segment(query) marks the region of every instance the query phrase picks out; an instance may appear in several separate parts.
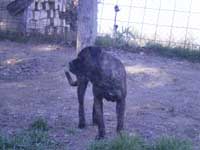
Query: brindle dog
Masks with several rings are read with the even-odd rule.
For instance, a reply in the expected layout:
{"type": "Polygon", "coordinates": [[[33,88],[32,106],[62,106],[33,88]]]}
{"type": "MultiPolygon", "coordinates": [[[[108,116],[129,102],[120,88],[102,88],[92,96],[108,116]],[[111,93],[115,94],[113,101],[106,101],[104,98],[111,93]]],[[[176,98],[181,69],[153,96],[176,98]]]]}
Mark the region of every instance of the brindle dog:
{"type": "Polygon", "coordinates": [[[73,81],[69,73],[70,72],[65,72],[67,78],[71,86],[78,86],[77,90],[79,103],[79,128],[85,127],[84,99],[84,97],[88,82],[91,82],[93,86],[94,103],[93,108],[93,123],[98,125],[98,129],[99,133],[97,139],[105,137],[105,128],[103,116],[103,98],[109,101],[116,102],[117,124],[117,132],[120,132],[123,128],[124,123],[125,101],[127,91],[126,82],[126,72],[124,67],[122,63],[116,58],[107,53],[98,47],[85,47],[78,55],[78,57],[69,63],[69,71],[76,75],[78,81],[73,81]]]}

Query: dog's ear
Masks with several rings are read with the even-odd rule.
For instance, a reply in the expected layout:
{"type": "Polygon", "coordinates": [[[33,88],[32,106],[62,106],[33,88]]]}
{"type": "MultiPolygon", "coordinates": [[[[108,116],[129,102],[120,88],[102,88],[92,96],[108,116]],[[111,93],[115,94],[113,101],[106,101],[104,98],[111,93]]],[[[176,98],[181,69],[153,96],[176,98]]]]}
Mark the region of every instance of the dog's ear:
{"type": "Polygon", "coordinates": [[[92,58],[96,58],[99,57],[102,51],[101,48],[97,47],[88,47],[90,51],[90,53],[92,57],[92,58]]]}

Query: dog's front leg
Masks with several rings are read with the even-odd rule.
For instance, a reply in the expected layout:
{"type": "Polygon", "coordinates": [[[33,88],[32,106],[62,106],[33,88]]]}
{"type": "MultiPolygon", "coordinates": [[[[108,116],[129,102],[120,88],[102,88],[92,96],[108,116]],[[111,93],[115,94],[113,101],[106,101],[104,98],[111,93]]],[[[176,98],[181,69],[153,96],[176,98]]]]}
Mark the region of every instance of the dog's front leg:
{"type": "Polygon", "coordinates": [[[98,127],[98,134],[96,138],[97,139],[101,139],[105,137],[105,127],[103,113],[103,98],[101,95],[100,96],[98,92],[99,92],[97,88],[93,87],[94,103],[94,110],[97,123],[98,127]]]}
{"type": "Polygon", "coordinates": [[[95,102],[93,105],[92,120],[93,125],[98,125],[98,120],[95,109],[95,102]]]}
{"type": "Polygon", "coordinates": [[[124,120],[125,106],[125,99],[121,99],[119,102],[118,100],[116,106],[117,120],[117,132],[119,133],[123,130],[124,124],[124,120]]]}
{"type": "Polygon", "coordinates": [[[85,78],[83,77],[77,77],[78,83],[77,93],[78,97],[79,105],[79,123],[78,127],[80,128],[84,128],[85,126],[85,118],[84,103],[84,98],[88,82],[89,81],[85,78]]]}
{"type": "Polygon", "coordinates": [[[103,99],[99,97],[95,97],[94,100],[94,104],[97,121],[98,127],[98,134],[96,138],[97,139],[101,139],[105,137],[105,127],[103,115],[103,109],[102,111],[103,103],[103,99]]]}

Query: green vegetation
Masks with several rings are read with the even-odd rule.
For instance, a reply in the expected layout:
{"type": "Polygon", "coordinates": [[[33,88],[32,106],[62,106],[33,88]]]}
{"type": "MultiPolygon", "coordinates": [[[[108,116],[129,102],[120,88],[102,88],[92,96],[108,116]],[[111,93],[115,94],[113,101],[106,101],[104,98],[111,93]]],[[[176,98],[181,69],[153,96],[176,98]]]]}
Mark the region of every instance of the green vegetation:
{"type": "Polygon", "coordinates": [[[48,131],[49,129],[47,121],[42,118],[38,118],[38,119],[34,121],[31,125],[31,129],[43,131],[48,131]]]}
{"type": "Polygon", "coordinates": [[[18,42],[22,43],[20,42],[27,42],[27,40],[25,36],[24,35],[24,34],[16,32],[2,31],[0,31],[0,40],[8,40],[18,42]]]}
{"type": "MultiPolygon", "coordinates": [[[[49,135],[49,128],[47,123],[44,119],[40,118],[39,118],[33,122],[30,126],[30,128],[26,130],[22,130],[16,133],[12,134],[5,134],[1,133],[0,136],[0,150],[66,150],[67,146],[63,143],[61,143],[57,141],[50,136],[49,135]]],[[[130,136],[124,133],[119,136],[113,139],[96,141],[92,142],[89,146],[87,150],[193,150],[193,146],[192,145],[189,141],[176,138],[172,137],[164,137],[157,140],[152,144],[150,144],[141,138],[137,136],[130,136]]],[[[71,128],[69,132],[73,135],[75,130],[71,128]]]]}
{"type": "Polygon", "coordinates": [[[137,38],[137,34],[135,32],[135,34],[129,29],[131,28],[122,28],[122,30],[121,31],[117,31],[113,36],[107,34],[107,35],[102,36],[98,36],[96,40],[96,43],[94,43],[98,46],[107,47],[111,47],[125,49],[130,49],[137,46],[136,45],[135,39],[137,38]]]}
{"type": "Polygon", "coordinates": [[[172,137],[168,138],[170,137],[164,137],[160,139],[159,139],[153,147],[152,150],[193,150],[192,144],[188,141],[184,140],[182,140],[172,137]]]}
{"type": "Polygon", "coordinates": [[[78,132],[76,128],[75,128],[70,127],[66,129],[66,133],[69,135],[74,135],[78,132]]]}
{"type": "Polygon", "coordinates": [[[144,47],[151,52],[153,52],[162,56],[168,57],[171,58],[178,58],[187,60],[193,62],[200,62],[200,50],[196,50],[188,49],[187,47],[187,49],[180,47],[175,47],[163,46],[160,44],[153,44],[149,43],[144,47]]]}
{"type": "Polygon", "coordinates": [[[94,43],[98,46],[107,47],[114,47],[115,46],[114,43],[114,39],[109,35],[105,35],[103,36],[99,36],[96,38],[96,42],[94,43]]]}
{"type": "Polygon", "coordinates": [[[64,150],[62,145],[58,142],[51,138],[48,133],[48,128],[47,122],[40,118],[39,119],[33,122],[31,126],[28,130],[24,130],[17,133],[11,135],[5,134],[0,134],[0,150],[62,150],[60,149],[64,150]]]}
{"type": "Polygon", "coordinates": [[[122,135],[112,140],[108,140],[98,141],[91,144],[88,150],[145,150],[145,146],[143,141],[140,138],[132,136],[129,136],[125,134],[122,135]]]}
{"type": "Polygon", "coordinates": [[[159,139],[156,143],[151,145],[146,143],[140,138],[133,136],[129,136],[124,134],[120,137],[118,137],[114,139],[105,141],[106,140],[101,141],[97,141],[93,143],[89,146],[88,150],[193,150],[192,144],[189,142],[185,140],[180,140],[172,137],[170,138],[163,138],[159,139]]]}
{"type": "Polygon", "coordinates": [[[0,31],[0,39],[1,41],[6,40],[13,41],[11,42],[26,43],[30,42],[35,43],[61,43],[65,42],[66,43],[65,41],[70,41],[71,39],[70,40],[69,36],[60,35],[56,34],[58,35],[45,35],[38,32],[27,34],[18,32],[4,31],[0,31]]]}
{"type": "MultiPolygon", "coordinates": [[[[117,31],[113,36],[109,35],[106,35],[97,37],[96,41],[96,45],[98,46],[105,47],[110,47],[118,49],[127,50],[133,52],[140,52],[141,48],[137,42],[138,36],[138,34],[137,33],[133,33],[129,28],[125,28],[120,31],[117,31]]],[[[160,55],[165,57],[174,58],[184,59],[193,62],[200,62],[200,50],[198,49],[191,49],[191,47],[187,46],[186,47],[186,48],[179,46],[176,47],[166,46],[153,42],[147,42],[143,48],[142,46],[142,50],[144,50],[149,53],[152,53],[160,55]]],[[[185,43],[190,43],[189,45],[192,45],[191,42],[189,41],[185,43]]]]}

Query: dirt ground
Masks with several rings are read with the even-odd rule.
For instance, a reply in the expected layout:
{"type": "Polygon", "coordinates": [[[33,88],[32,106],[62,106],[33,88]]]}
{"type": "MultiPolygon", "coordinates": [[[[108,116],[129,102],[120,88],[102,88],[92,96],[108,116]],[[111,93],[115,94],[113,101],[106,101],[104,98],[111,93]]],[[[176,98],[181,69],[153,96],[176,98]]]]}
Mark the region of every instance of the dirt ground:
{"type": "MultiPolygon", "coordinates": [[[[94,138],[97,132],[97,128],[92,125],[91,120],[93,97],[91,91],[91,83],[89,86],[85,100],[85,104],[87,123],[87,128],[82,130],[77,129],[78,119],[78,105],[76,92],[76,88],[69,86],[64,74],[64,70],[67,69],[67,62],[76,56],[73,48],[69,48],[62,46],[43,44],[44,45],[22,44],[6,41],[0,43],[0,127],[2,131],[14,132],[22,128],[26,128],[35,118],[40,117],[47,119],[51,128],[50,132],[54,138],[67,144],[70,150],[81,150],[86,149],[88,145],[94,138]]],[[[110,50],[108,52],[117,57],[124,63],[127,71],[127,79],[128,89],[126,113],[125,127],[127,132],[131,134],[142,135],[145,139],[152,140],[165,135],[191,139],[197,148],[200,141],[200,64],[196,64],[185,61],[170,59],[152,55],[148,55],[144,53],[134,53],[110,50]]],[[[107,135],[109,137],[115,136],[116,119],[115,108],[115,104],[105,101],[104,106],[104,111],[107,135]]]]}

